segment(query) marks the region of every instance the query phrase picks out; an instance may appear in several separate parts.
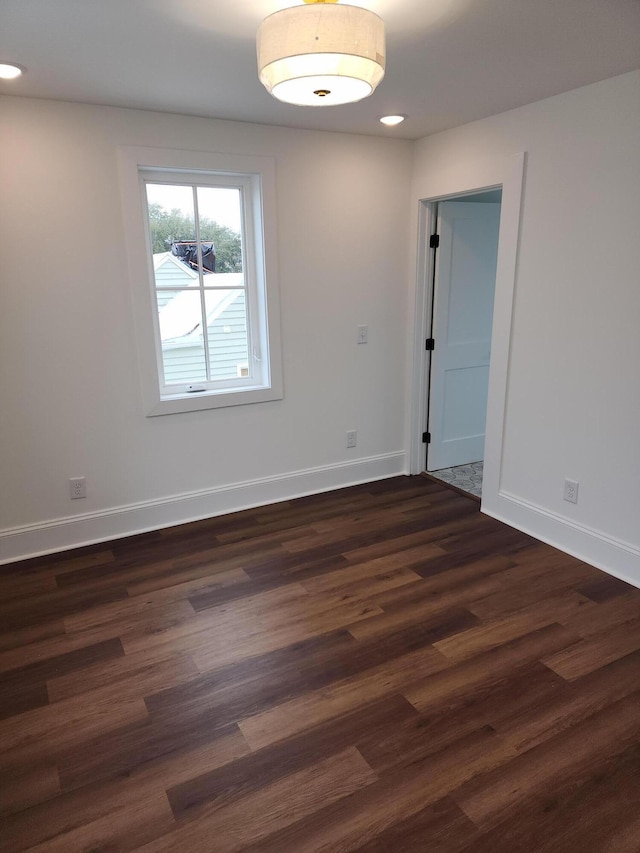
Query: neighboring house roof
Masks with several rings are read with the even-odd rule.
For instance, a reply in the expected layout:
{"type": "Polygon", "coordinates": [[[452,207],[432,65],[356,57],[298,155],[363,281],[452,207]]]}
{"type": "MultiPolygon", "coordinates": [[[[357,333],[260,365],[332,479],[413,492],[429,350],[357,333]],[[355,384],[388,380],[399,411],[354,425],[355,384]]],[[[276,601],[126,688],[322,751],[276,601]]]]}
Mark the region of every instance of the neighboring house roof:
{"type": "Polygon", "coordinates": [[[182,272],[186,273],[189,278],[198,279],[198,275],[197,272],[189,268],[170,252],[154,253],[153,258],[154,271],[169,263],[177,268],[182,272]]]}
{"type": "MultiPolygon", "coordinates": [[[[159,311],[161,340],[173,346],[192,346],[201,333],[202,321],[200,299],[195,297],[191,287],[198,284],[198,275],[167,252],[154,255],[154,269],[156,273],[166,264],[177,264],[178,271],[185,274],[176,279],[176,270],[171,270],[172,283],[184,287],[186,283],[190,287],[173,296],[159,311]]],[[[212,273],[204,276],[205,285],[210,277],[211,284],[215,284],[216,290],[206,291],[207,319],[207,326],[211,325],[239,296],[244,294],[242,287],[244,280],[244,273],[226,273],[220,274],[212,273]]]]}

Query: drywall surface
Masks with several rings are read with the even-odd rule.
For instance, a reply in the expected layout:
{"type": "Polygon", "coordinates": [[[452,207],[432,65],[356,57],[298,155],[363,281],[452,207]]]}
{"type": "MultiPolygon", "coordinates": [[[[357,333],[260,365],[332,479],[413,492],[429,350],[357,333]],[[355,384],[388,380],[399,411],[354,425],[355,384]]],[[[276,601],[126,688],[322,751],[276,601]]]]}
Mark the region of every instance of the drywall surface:
{"type": "Polygon", "coordinates": [[[401,141],[277,128],[131,110],[4,97],[0,107],[1,266],[0,359],[0,561],[214,513],[405,471],[403,443],[405,354],[412,143],[401,141]],[[117,164],[117,146],[150,146],[274,157],[276,163],[278,256],[285,393],[281,401],[150,418],[143,412],[124,238],[117,164]],[[67,479],[85,475],[88,499],[70,502],[67,479]],[[369,325],[369,344],[356,345],[358,324],[369,325]],[[346,430],[358,430],[357,448],[346,450],[346,430]]]}
{"type": "Polygon", "coordinates": [[[504,417],[504,436],[495,494],[484,495],[485,510],[632,581],[640,583],[640,209],[640,72],[634,72],[418,141],[412,194],[415,217],[419,201],[492,183],[501,167],[517,151],[526,153],[504,417]],[[580,482],[577,505],[562,500],[565,477],[580,482]]]}

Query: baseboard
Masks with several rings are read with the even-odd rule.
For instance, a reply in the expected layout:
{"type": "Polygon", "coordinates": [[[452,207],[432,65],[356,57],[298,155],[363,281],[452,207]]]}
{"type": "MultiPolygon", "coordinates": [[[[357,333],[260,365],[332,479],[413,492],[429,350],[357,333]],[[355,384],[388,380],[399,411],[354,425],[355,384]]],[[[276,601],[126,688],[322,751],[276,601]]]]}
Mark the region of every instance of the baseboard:
{"type": "Polygon", "coordinates": [[[637,546],[610,536],[598,530],[587,527],[505,491],[499,491],[496,502],[483,500],[482,509],[484,513],[524,532],[635,586],[640,588],[640,550],[637,546]]]}
{"type": "Polygon", "coordinates": [[[397,452],[331,465],[322,466],[254,480],[241,482],[200,491],[170,496],[162,499],[115,507],[105,510],[61,518],[0,531],[0,565],[37,556],[110,540],[250,508],[358,484],[407,474],[405,452],[397,452]]]}

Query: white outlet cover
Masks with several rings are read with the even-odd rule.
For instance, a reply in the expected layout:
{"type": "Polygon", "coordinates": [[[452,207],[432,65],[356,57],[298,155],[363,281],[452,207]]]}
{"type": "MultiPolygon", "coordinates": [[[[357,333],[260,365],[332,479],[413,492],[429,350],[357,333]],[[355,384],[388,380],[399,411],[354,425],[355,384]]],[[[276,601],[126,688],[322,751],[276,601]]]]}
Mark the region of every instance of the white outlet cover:
{"type": "Polygon", "coordinates": [[[564,488],[564,500],[572,503],[577,504],[578,500],[579,482],[567,479],[566,478],[564,488]]]}

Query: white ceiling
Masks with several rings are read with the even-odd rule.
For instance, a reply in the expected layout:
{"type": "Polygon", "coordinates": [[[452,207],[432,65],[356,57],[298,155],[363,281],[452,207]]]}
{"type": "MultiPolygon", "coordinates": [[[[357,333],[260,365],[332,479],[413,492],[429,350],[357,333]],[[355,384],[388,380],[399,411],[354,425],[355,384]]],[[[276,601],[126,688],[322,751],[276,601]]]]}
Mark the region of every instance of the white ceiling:
{"type": "Polygon", "coordinates": [[[0,93],[148,109],[303,128],[416,138],[487,116],[640,67],[640,0],[351,0],[352,5],[364,5],[384,17],[387,30],[387,75],[373,96],[357,104],[329,107],[297,107],[279,103],[268,95],[256,78],[255,33],[262,17],[299,0],[111,0],[0,0],[0,61],[14,61],[27,67],[27,73],[17,81],[0,81],[0,93]],[[378,116],[399,112],[409,116],[404,124],[390,130],[377,123],[378,116]]]}

